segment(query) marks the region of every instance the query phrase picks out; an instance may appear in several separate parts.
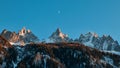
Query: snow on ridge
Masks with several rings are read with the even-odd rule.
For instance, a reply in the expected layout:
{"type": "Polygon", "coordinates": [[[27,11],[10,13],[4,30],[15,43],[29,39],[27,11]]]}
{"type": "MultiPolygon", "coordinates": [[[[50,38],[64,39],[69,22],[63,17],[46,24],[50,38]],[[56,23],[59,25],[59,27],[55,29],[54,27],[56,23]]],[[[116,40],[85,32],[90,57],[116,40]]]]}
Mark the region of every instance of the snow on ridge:
{"type": "Polygon", "coordinates": [[[101,50],[102,52],[106,52],[118,55],[120,55],[120,52],[114,51],[115,50],[109,51],[105,50],[101,50]]]}

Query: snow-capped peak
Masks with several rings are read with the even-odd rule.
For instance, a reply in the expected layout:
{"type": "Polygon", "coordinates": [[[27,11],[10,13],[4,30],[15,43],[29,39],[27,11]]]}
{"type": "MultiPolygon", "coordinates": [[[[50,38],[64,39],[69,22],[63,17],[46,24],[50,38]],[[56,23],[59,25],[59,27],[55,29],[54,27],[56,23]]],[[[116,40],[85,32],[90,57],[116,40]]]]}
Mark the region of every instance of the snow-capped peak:
{"type": "Polygon", "coordinates": [[[63,39],[66,37],[68,37],[68,35],[62,33],[60,28],[57,28],[56,32],[54,32],[55,36],[57,36],[63,39]]]}
{"type": "Polygon", "coordinates": [[[80,39],[76,41],[80,41],[78,42],[81,43],[87,46],[89,46],[97,49],[104,50],[111,50],[120,51],[119,48],[119,44],[116,40],[115,42],[114,39],[109,35],[104,35],[101,37],[99,37],[96,33],[90,32],[86,33],[88,34],[81,34],[79,38],[80,39]]]}
{"type": "Polygon", "coordinates": [[[92,36],[97,38],[98,36],[99,35],[94,32],[89,32],[84,35],[86,36],[92,36]]]}
{"type": "Polygon", "coordinates": [[[63,39],[69,36],[67,35],[62,33],[60,28],[56,28],[58,29],[53,33],[51,37],[58,38],[58,37],[62,39],[63,39]]]}
{"type": "Polygon", "coordinates": [[[54,32],[52,34],[49,38],[52,40],[57,41],[55,42],[60,42],[64,41],[68,39],[68,35],[62,33],[61,29],[60,28],[56,28],[58,29],[54,32]]]}
{"type": "Polygon", "coordinates": [[[96,33],[92,32],[89,32],[85,34],[81,34],[79,38],[80,41],[83,42],[89,42],[87,41],[92,42],[93,38],[98,38],[98,35],[96,33]]]}

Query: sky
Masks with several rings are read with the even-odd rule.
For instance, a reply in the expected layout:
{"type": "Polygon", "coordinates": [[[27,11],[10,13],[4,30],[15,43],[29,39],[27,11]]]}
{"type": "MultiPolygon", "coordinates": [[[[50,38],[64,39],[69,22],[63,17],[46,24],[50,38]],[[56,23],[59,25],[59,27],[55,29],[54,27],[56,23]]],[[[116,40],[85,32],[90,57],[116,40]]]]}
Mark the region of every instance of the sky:
{"type": "Polygon", "coordinates": [[[69,35],[70,38],[77,38],[81,35],[79,34],[84,34],[88,32],[94,32],[101,36],[104,34],[107,35],[111,35],[114,39],[119,41],[120,43],[120,0],[0,0],[0,30],[1,32],[4,28],[5,29],[18,32],[22,27],[27,27],[25,28],[29,29],[37,36],[41,39],[46,38],[48,38],[57,28],[61,28],[62,32],[69,35]]]}

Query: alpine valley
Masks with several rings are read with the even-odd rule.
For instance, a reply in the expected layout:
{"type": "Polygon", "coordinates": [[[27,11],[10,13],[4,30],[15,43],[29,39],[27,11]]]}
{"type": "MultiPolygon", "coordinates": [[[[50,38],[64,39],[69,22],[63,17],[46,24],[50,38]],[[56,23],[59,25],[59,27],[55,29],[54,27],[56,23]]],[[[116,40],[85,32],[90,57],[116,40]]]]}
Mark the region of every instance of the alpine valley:
{"type": "Polygon", "coordinates": [[[78,38],[74,39],[70,38],[67,34],[62,33],[61,29],[59,28],[54,32],[46,39],[42,41],[30,30],[23,27],[18,33],[13,31],[13,32],[6,29],[3,30],[0,35],[0,68],[120,68],[120,46],[118,42],[118,41],[115,40],[109,35],[98,36],[97,34],[93,32],[89,32],[85,34],[81,34],[78,38]]]}

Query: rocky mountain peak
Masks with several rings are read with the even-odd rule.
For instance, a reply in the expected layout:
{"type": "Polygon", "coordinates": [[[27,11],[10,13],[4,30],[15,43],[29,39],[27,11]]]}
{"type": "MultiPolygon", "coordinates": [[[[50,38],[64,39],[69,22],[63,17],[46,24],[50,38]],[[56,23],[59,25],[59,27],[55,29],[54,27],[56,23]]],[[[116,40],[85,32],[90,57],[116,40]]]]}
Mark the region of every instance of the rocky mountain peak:
{"type": "Polygon", "coordinates": [[[6,30],[8,29],[4,29],[1,34],[11,33],[13,32],[6,30]]]}
{"type": "Polygon", "coordinates": [[[57,34],[61,33],[61,29],[59,28],[57,28],[56,33],[59,33],[57,34]]]}
{"type": "Polygon", "coordinates": [[[102,36],[103,40],[106,40],[112,42],[114,41],[112,37],[109,35],[104,35],[102,36]]]}
{"type": "Polygon", "coordinates": [[[1,32],[4,33],[8,32],[7,31],[7,29],[5,29],[1,32]]]}
{"type": "Polygon", "coordinates": [[[79,38],[79,40],[77,40],[78,42],[90,47],[91,47],[102,50],[113,50],[118,51],[118,49],[116,48],[120,47],[118,42],[113,39],[110,35],[104,35],[101,37],[99,37],[96,33],[90,32],[86,33],[88,34],[81,34],[79,38]]]}
{"type": "Polygon", "coordinates": [[[62,33],[61,29],[60,28],[56,28],[58,29],[50,36],[53,37],[58,37],[63,39],[69,36],[67,35],[62,33]]]}
{"type": "Polygon", "coordinates": [[[33,34],[31,31],[31,30],[28,29],[28,30],[24,27],[17,33],[16,32],[12,32],[5,29],[2,31],[1,35],[3,37],[6,39],[11,43],[13,44],[13,43],[21,43],[23,45],[23,43],[29,43],[29,42],[38,42],[40,40],[37,38],[38,37],[33,34]],[[21,42],[22,42],[22,43],[21,42]]]}
{"type": "Polygon", "coordinates": [[[86,36],[92,36],[97,38],[98,36],[99,35],[94,32],[89,32],[84,35],[86,36]]]}
{"type": "Polygon", "coordinates": [[[62,32],[60,28],[56,28],[58,29],[54,32],[52,34],[49,38],[52,40],[56,41],[57,42],[66,41],[64,40],[68,39],[68,35],[67,35],[63,33],[62,32]]]}
{"type": "Polygon", "coordinates": [[[25,36],[27,33],[31,33],[31,30],[28,29],[28,31],[24,26],[19,32],[18,34],[21,36],[25,36]]]}

